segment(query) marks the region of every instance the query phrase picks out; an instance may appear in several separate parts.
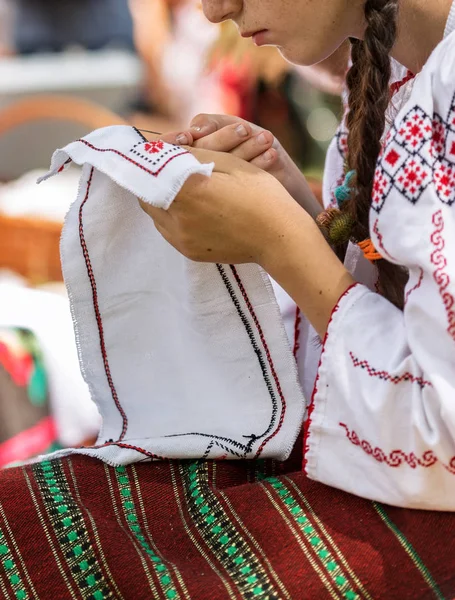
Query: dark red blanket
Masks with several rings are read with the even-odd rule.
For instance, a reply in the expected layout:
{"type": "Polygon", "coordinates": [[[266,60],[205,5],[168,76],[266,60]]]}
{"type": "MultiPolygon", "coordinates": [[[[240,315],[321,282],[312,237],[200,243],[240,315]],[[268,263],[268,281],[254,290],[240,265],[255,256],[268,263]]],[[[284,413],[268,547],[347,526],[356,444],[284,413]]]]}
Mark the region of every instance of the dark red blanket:
{"type": "Polygon", "coordinates": [[[89,600],[119,599],[146,600],[154,599],[233,600],[357,598],[411,600],[455,597],[455,515],[396,509],[362,500],[308,480],[298,469],[299,460],[285,464],[253,462],[185,462],[143,463],[128,467],[110,467],[94,459],[78,457],[0,472],[0,598],[14,599],[89,600]]]}

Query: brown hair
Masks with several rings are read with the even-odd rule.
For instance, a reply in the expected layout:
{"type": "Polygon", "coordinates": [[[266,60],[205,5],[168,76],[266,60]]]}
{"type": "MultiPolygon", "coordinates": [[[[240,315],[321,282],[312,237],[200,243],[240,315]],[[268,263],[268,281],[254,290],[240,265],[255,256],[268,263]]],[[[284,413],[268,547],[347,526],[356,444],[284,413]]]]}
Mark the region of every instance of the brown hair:
{"type": "MultiPolygon", "coordinates": [[[[348,133],[348,169],[356,171],[356,192],[342,209],[351,215],[354,225],[351,233],[353,241],[358,242],[370,237],[369,228],[369,220],[373,183],[377,160],[381,149],[381,140],[386,122],[386,112],[390,99],[390,82],[391,72],[390,53],[395,42],[397,32],[398,0],[366,0],[364,9],[365,13],[366,27],[363,41],[355,39],[351,40],[352,52],[352,66],[346,79],[349,91],[349,110],[347,118],[348,133]]],[[[402,308],[404,303],[404,288],[408,278],[408,271],[383,259],[376,262],[378,270],[378,288],[381,293],[397,306],[402,308]]]]}

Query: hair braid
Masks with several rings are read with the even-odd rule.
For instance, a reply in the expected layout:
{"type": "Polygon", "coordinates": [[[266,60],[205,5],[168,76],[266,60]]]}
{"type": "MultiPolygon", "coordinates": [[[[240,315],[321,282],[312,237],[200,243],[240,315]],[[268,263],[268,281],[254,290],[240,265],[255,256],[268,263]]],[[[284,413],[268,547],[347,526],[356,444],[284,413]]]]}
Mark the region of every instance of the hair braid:
{"type": "MultiPolygon", "coordinates": [[[[349,112],[347,117],[348,135],[348,168],[356,171],[356,191],[344,209],[350,213],[353,221],[352,238],[357,242],[369,237],[369,217],[373,183],[377,161],[381,148],[381,141],[386,122],[386,112],[390,99],[390,87],[391,70],[390,55],[397,33],[398,0],[366,0],[364,9],[366,24],[364,40],[351,40],[352,48],[352,66],[346,79],[349,91],[349,112]]],[[[405,270],[383,259],[376,263],[379,271],[379,289],[390,301],[401,308],[404,300],[404,288],[408,276],[405,270]]]]}

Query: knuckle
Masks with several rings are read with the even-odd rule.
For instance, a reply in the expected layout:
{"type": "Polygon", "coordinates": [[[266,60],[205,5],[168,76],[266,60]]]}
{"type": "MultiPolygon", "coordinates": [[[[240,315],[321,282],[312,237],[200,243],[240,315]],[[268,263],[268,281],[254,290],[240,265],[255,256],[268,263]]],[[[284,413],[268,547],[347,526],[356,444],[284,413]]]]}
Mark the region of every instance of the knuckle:
{"type": "Polygon", "coordinates": [[[205,113],[199,113],[192,119],[191,123],[193,124],[197,122],[202,121],[208,120],[208,117],[209,115],[205,113]]]}

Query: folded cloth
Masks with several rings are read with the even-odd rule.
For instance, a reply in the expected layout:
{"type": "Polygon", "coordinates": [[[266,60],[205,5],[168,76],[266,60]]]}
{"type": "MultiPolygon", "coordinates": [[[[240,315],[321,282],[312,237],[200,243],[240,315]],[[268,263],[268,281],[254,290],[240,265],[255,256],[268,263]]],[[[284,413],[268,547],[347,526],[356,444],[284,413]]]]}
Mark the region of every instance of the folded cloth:
{"type": "Polygon", "coordinates": [[[78,197],[67,214],[61,244],[63,274],[69,292],[82,371],[104,421],[95,447],[65,451],[87,454],[113,464],[125,464],[149,458],[287,458],[301,428],[305,407],[293,357],[270,281],[265,273],[255,264],[235,265],[193,263],[175,250],[158,233],[151,219],[141,210],[137,198],[167,210],[184,183],[195,172],[210,177],[214,166],[200,163],[182,147],[146,140],[135,127],[121,126],[96,131],[55,153],[48,177],[67,169],[72,161],[83,166],[78,197]]]}

